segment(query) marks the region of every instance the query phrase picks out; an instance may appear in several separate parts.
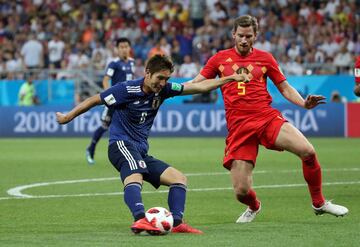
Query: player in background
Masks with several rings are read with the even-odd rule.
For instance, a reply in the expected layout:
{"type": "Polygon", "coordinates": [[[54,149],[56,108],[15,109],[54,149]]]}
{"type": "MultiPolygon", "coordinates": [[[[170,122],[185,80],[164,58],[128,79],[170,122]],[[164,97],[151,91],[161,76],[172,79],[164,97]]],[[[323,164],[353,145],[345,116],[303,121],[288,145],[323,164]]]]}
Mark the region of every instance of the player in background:
{"type": "Polygon", "coordinates": [[[148,137],[159,107],[167,98],[179,95],[202,93],[216,88],[228,82],[234,81],[248,81],[249,79],[246,74],[234,74],[218,79],[207,80],[200,83],[183,85],[175,83],[167,83],[174,68],[172,63],[166,56],[156,55],[146,63],[144,78],[122,82],[117,84],[101,93],[87,99],[78,105],[67,114],[57,113],[57,121],[61,124],[67,123],[96,105],[105,104],[109,109],[114,111],[112,121],[110,125],[110,135],[108,153],[109,159],[113,166],[120,172],[120,176],[124,185],[124,199],[134,218],[131,229],[135,234],[145,230],[155,232],[160,230],[146,220],[141,194],[143,179],[157,188],[161,185],[169,186],[168,203],[169,208],[174,218],[174,227],[172,232],[194,233],[198,234],[202,232],[189,226],[182,221],[185,205],[187,183],[186,178],[181,172],[165,163],[147,154],[148,150],[148,137]]]}
{"type": "Polygon", "coordinates": [[[356,58],[356,60],[354,69],[355,81],[354,94],[359,97],[360,97],[360,56],[359,54],[356,58]]]}
{"type": "MultiPolygon", "coordinates": [[[[130,57],[131,47],[130,41],[126,38],[119,38],[116,42],[116,46],[118,53],[118,58],[110,63],[107,67],[105,75],[102,82],[104,91],[110,87],[110,86],[114,86],[116,83],[131,80],[132,81],[135,69],[134,64],[135,64],[134,59],[130,57]]],[[[109,109],[105,106],[101,117],[102,125],[97,128],[92,137],[90,144],[86,150],[86,159],[89,164],[94,164],[95,162],[94,158],[96,146],[98,142],[103,135],[108,129],[112,118],[113,110],[109,109]]]]}
{"type": "Polygon", "coordinates": [[[235,44],[233,48],[221,51],[211,57],[199,74],[190,82],[197,83],[207,79],[227,76],[237,71],[244,71],[249,74],[250,83],[232,82],[221,87],[224,100],[228,132],[224,157],[223,166],[229,170],[237,200],[248,206],[244,213],[238,218],[237,223],[244,223],[253,221],[256,215],[261,210],[261,204],[252,186],[253,171],[258,153],[258,148],[260,144],[269,149],[281,151],[286,150],[298,156],[302,162],[303,174],[311,196],[313,209],[317,215],[326,213],[337,216],[342,216],[348,213],[348,209],[344,207],[325,200],[322,191],[322,178],[320,165],[314,148],[301,132],[286,120],[279,111],[271,107],[272,98],[267,90],[267,77],[271,79],[283,96],[292,103],[306,109],[311,109],[324,102],[324,96],[310,95],[305,99],[289,84],[280,69],[277,62],[270,53],[253,48],[258,32],[258,24],[255,17],[245,15],[234,20],[232,34],[235,44]]]}

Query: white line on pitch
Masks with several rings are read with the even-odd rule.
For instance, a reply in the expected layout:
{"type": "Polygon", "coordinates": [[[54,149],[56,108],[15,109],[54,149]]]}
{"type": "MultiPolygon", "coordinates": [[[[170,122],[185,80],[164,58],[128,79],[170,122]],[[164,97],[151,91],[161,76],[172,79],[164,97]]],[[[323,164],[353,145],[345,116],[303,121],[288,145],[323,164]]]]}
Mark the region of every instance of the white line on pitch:
{"type": "MultiPolygon", "coordinates": [[[[11,196],[26,198],[31,198],[34,196],[22,193],[23,190],[31,188],[45,186],[61,184],[83,183],[88,182],[95,182],[106,181],[117,180],[120,178],[118,177],[111,177],[109,178],[95,178],[91,179],[69,180],[61,181],[47,182],[37,183],[26,185],[19,186],[12,188],[7,191],[7,193],[11,196]]],[[[192,173],[184,174],[189,177],[194,176],[208,176],[225,175],[230,173],[228,172],[209,172],[205,173],[192,173]]],[[[294,170],[279,170],[281,171],[266,170],[254,171],[255,174],[279,173],[288,173],[301,172],[298,170],[292,169],[294,170]]],[[[360,171],[360,168],[336,168],[334,169],[323,169],[323,171],[360,171]]]]}
{"type": "MultiPolygon", "coordinates": [[[[27,197],[0,197],[0,200],[21,199],[33,199],[50,198],[54,198],[77,197],[83,197],[102,196],[106,196],[123,195],[123,192],[113,192],[109,193],[89,193],[85,194],[63,195],[51,195],[33,196],[27,195],[27,197]]],[[[252,188],[257,189],[268,189],[281,188],[285,188],[302,187],[307,185],[305,184],[279,184],[277,185],[263,185],[255,186],[252,188]]],[[[213,191],[226,190],[231,190],[234,188],[228,187],[225,187],[221,188],[202,188],[188,189],[188,191],[195,192],[213,191]]],[[[360,184],[360,181],[347,181],[343,182],[331,182],[323,183],[323,186],[344,185],[347,185],[360,184]]],[[[169,191],[167,190],[159,190],[157,191],[143,191],[142,194],[147,194],[166,193],[169,191]]]]}

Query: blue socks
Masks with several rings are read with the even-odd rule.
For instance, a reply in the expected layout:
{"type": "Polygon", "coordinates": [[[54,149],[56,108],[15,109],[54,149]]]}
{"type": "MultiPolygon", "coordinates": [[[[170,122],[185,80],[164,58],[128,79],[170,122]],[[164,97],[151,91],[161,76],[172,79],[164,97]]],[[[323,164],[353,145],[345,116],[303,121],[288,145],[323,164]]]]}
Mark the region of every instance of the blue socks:
{"type": "MultiPolygon", "coordinates": [[[[174,220],[174,227],[182,223],[183,214],[184,214],[186,195],[186,185],[178,183],[177,184],[173,184],[169,186],[168,202],[169,209],[173,216],[174,220]]],[[[145,217],[145,209],[143,204],[141,195],[142,185],[135,182],[127,184],[124,188],[124,200],[131,212],[133,216],[135,221],[145,217]]]]}
{"type": "Polygon", "coordinates": [[[125,186],[124,189],[124,200],[131,212],[133,216],[135,221],[145,217],[145,211],[144,206],[142,202],[141,192],[142,186],[141,184],[134,182],[135,183],[130,183],[125,186]]]}
{"type": "Polygon", "coordinates": [[[93,134],[91,143],[89,147],[89,151],[92,153],[96,152],[95,151],[95,147],[98,142],[102,136],[107,130],[109,128],[103,128],[105,127],[101,126],[96,129],[96,130],[93,134]]]}
{"type": "Polygon", "coordinates": [[[173,216],[174,220],[174,227],[182,223],[183,214],[184,214],[186,195],[186,185],[178,183],[169,186],[168,202],[169,208],[173,216]]]}

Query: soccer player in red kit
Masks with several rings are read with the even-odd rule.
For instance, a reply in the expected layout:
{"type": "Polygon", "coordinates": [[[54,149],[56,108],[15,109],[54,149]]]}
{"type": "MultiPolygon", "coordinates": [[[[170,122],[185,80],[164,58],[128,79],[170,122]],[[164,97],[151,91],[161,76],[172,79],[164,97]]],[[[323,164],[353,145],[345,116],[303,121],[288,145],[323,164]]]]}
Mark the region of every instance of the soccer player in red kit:
{"type": "Polygon", "coordinates": [[[311,109],[324,102],[324,96],[309,95],[305,100],[287,81],[274,58],[270,53],[253,48],[258,29],[258,24],[255,17],[245,15],[234,20],[232,34],[235,44],[233,48],[221,51],[211,57],[200,73],[190,82],[195,83],[206,79],[231,75],[235,71],[244,71],[248,73],[251,82],[234,82],[223,85],[221,89],[224,100],[228,132],[224,157],[223,166],[229,170],[237,200],[248,206],[245,212],[238,218],[237,223],[252,222],[261,208],[261,204],[252,187],[252,175],[256,162],[259,144],[273,150],[286,150],[295,154],[302,160],[303,174],[308,186],[312,201],[312,207],[317,215],[326,213],[337,216],[345,216],[348,212],[348,208],[334,204],[330,201],[326,201],[322,193],[322,180],[321,169],[314,148],[301,132],[288,122],[279,111],[271,107],[272,99],[267,90],[267,78],[270,78],[284,97],[291,102],[306,109],[311,109]]]}
{"type": "Polygon", "coordinates": [[[360,55],[358,56],[357,56],[355,64],[354,73],[355,77],[355,81],[354,94],[359,97],[360,97],[360,55]]]}

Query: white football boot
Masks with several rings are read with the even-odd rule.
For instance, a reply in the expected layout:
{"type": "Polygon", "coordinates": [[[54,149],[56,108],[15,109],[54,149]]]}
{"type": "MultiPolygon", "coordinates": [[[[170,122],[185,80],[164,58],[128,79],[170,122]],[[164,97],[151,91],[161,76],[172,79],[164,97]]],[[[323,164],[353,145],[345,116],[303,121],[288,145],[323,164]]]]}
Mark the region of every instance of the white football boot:
{"type": "Polygon", "coordinates": [[[255,211],[253,210],[252,210],[248,207],[245,211],[236,221],[236,223],[248,223],[253,221],[258,213],[260,212],[261,208],[261,202],[259,208],[259,209],[255,211]]]}
{"type": "Polygon", "coordinates": [[[317,208],[312,205],[312,209],[313,208],[316,215],[329,214],[333,215],[337,217],[346,215],[349,211],[346,207],[340,205],[334,204],[330,201],[325,201],[324,205],[320,206],[322,207],[317,208]]]}

